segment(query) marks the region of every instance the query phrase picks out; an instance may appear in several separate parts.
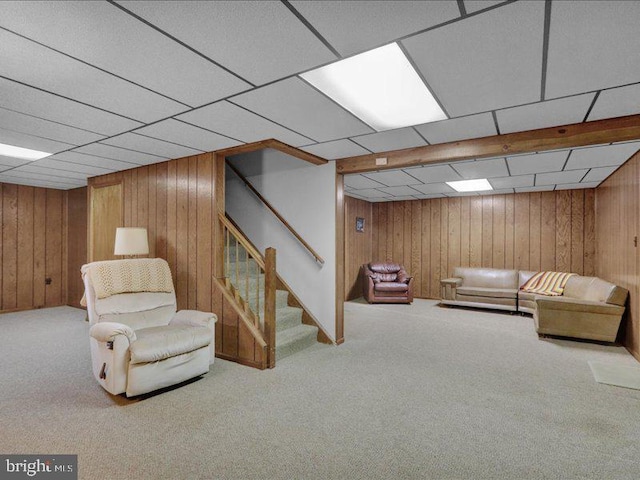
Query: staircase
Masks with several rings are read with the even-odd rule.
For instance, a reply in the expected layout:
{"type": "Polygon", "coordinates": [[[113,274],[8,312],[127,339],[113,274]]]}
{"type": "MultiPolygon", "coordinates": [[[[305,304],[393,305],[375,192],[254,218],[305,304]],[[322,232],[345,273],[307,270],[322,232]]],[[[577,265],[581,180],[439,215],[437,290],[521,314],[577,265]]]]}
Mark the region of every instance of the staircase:
{"type": "MultiPolygon", "coordinates": [[[[248,256],[244,247],[231,236],[228,243],[225,247],[225,277],[237,300],[247,308],[259,316],[260,328],[264,332],[265,276],[257,262],[248,256]]],[[[302,323],[303,310],[297,307],[289,306],[289,291],[277,289],[276,294],[276,360],[279,361],[288,356],[307,348],[316,343],[318,327],[302,323]]]]}

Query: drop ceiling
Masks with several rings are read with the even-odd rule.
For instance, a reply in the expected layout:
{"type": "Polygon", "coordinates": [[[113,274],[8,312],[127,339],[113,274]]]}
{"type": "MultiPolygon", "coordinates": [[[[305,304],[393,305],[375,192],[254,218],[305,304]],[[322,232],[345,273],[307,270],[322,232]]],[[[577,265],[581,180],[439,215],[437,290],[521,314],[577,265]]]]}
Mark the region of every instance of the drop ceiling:
{"type": "MultiPolygon", "coordinates": [[[[50,157],[31,162],[0,156],[0,182],[68,189],[86,185],[88,177],[270,138],[277,139],[330,160],[339,158],[640,113],[640,62],[632,61],[640,50],[637,21],[640,17],[640,2],[618,1],[370,1],[291,1],[140,2],[122,1],[66,2],[62,1],[0,2],[0,142],[54,153],[50,157]],[[449,120],[379,133],[299,78],[300,73],[395,41],[399,43],[448,114],[449,120]]],[[[637,142],[488,159],[346,176],[347,195],[379,201],[458,195],[442,182],[486,176],[498,193],[596,186],[640,148],[637,142]]]]}

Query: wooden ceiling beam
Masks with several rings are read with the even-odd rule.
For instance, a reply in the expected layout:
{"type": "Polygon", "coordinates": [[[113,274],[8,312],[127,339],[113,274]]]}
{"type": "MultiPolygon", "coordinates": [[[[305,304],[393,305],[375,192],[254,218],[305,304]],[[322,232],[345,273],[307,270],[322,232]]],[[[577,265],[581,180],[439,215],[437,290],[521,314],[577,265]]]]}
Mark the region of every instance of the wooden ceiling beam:
{"type": "Polygon", "coordinates": [[[452,142],[345,158],[337,160],[337,173],[343,174],[368,172],[380,170],[403,168],[435,163],[504,156],[524,153],[537,152],[607,143],[640,139],[640,115],[627,116],[575,124],[452,142]],[[376,165],[376,158],[387,158],[386,165],[376,165]]]}
{"type": "Polygon", "coordinates": [[[316,165],[322,165],[327,163],[328,161],[320,157],[304,151],[275,139],[264,140],[215,151],[216,155],[220,155],[227,157],[269,148],[277,150],[289,155],[316,165]]]}

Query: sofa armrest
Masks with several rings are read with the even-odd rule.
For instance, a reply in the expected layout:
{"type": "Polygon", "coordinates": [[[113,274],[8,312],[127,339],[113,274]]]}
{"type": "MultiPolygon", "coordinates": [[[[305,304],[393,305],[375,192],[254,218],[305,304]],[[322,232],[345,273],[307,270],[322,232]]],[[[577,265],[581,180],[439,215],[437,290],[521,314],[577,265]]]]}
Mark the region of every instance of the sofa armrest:
{"type": "Polygon", "coordinates": [[[457,287],[462,284],[462,278],[452,277],[453,278],[442,279],[441,282],[442,300],[456,300],[457,291],[457,287]]]}
{"type": "Polygon", "coordinates": [[[171,325],[207,326],[211,328],[217,321],[217,317],[215,314],[208,312],[204,312],[193,310],[181,310],[175,314],[169,323],[171,325]]]}
{"type": "Polygon", "coordinates": [[[209,347],[209,363],[213,365],[215,358],[215,325],[217,321],[217,317],[214,313],[191,310],[181,310],[176,313],[169,323],[169,325],[188,325],[196,327],[199,326],[206,326],[212,333],[212,341],[209,347]]]}
{"type": "Polygon", "coordinates": [[[136,340],[136,335],[133,329],[127,325],[115,322],[100,322],[92,326],[90,330],[90,336],[100,342],[106,342],[113,341],[114,337],[121,335],[126,336],[130,344],[136,340]]]}
{"type": "Polygon", "coordinates": [[[617,315],[621,316],[624,313],[625,307],[607,303],[594,301],[576,299],[574,298],[557,296],[559,297],[536,297],[535,301],[538,311],[553,310],[560,310],[570,312],[612,315],[617,315]]]}

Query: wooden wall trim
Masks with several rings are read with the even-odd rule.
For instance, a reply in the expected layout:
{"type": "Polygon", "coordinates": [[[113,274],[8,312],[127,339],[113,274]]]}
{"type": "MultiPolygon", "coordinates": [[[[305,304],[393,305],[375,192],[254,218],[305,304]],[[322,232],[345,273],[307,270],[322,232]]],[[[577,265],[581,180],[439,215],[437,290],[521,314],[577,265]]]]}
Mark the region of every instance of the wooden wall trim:
{"type": "Polygon", "coordinates": [[[344,212],[345,208],[344,199],[344,176],[336,173],[336,308],[335,331],[335,337],[337,346],[344,343],[344,305],[345,297],[344,292],[345,272],[344,268],[345,262],[345,245],[344,222],[344,212]]]}
{"type": "Polygon", "coordinates": [[[269,139],[261,141],[245,144],[216,151],[216,155],[227,157],[269,148],[277,150],[294,157],[318,165],[322,165],[327,163],[327,160],[313,154],[304,151],[294,147],[275,139],[269,139]]]}
{"type": "Polygon", "coordinates": [[[342,174],[357,173],[422,165],[434,163],[501,156],[566,148],[638,139],[640,138],[640,114],[621,117],[507,134],[440,144],[351,157],[337,160],[337,171],[342,174]],[[376,165],[376,158],[387,157],[387,165],[376,165]]]}

